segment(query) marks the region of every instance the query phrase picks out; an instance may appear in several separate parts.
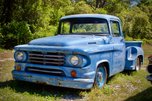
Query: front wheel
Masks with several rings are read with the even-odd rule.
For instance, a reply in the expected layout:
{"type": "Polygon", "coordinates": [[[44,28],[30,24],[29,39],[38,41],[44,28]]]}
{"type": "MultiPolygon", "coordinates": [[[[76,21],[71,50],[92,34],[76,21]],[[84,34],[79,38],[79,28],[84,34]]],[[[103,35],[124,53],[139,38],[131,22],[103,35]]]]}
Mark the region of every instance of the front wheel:
{"type": "Polygon", "coordinates": [[[139,57],[136,59],[135,71],[139,71],[141,68],[141,61],[139,57]]]}
{"type": "Polygon", "coordinates": [[[99,68],[98,66],[96,73],[95,80],[94,84],[96,88],[97,87],[101,89],[103,87],[107,80],[107,71],[105,67],[104,66],[100,66],[99,68]]]}

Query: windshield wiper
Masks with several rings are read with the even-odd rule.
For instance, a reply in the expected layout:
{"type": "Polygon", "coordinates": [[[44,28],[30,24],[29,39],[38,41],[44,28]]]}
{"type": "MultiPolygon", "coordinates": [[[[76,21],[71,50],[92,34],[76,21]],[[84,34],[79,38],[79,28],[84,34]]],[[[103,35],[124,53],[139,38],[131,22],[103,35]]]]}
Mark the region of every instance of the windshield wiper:
{"type": "Polygon", "coordinates": [[[109,34],[93,34],[96,36],[109,36],[109,34]]]}

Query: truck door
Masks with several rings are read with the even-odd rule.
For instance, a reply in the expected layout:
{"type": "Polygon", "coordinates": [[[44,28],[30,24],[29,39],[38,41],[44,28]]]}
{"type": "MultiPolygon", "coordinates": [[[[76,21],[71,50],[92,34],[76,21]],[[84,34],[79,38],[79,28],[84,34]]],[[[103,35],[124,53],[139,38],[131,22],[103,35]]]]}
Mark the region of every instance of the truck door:
{"type": "Polygon", "coordinates": [[[111,20],[110,22],[111,26],[111,30],[113,37],[111,41],[111,44],[113,44],[113,58],[112,56],[113,60],[112,58],[113,62],[113,67],[112,72],[115,74],[116,73],[124,70],[125,62],[125,43],[124,39],[120,25],[120,22],[119,21],[111,20]]]}

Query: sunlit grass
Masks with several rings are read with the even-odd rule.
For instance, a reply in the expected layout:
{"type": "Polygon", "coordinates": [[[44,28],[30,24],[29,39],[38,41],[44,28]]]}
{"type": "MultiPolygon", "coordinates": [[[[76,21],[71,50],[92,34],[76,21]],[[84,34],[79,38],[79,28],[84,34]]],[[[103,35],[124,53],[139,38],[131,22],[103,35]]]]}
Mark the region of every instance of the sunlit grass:
{"type": "MultiPolygon", "coordinates": [[[[131,100],[136,98],[134,97],[138,97],[135,99],[139,99],[136,101],[144,101],[137,98],[139,97],[142,98],[148,97],[146,98],[151,100],[152,96],[146,96],[143,94],[142,96],[142,91],[144,91],[146,89],[152,89],[151,86],[150,82],[148,82],[145,78],[148,73],[144,70],[142,70],[138,72],[126,72],[120,73],[114,76],[109,79],[107,84],[106,84],[102,90],[95,88],[94,88],[90,91],[92,92],[86,93],[83,95],[88,97],[85,97],[90,101],[112,101],[122,101],[127,100],[125,101],[131,100]],[[141,95],[137,96],[135,95],[139,93],[141,93],[141,95]],[[133,97],[130,99],[128,98],[133,97]]],[[[147,93],[152,94],[152,91],[147,91],[147,93]]]]}
{"type": "Polygon", "coordinates": [[[148,56],[152,55],[152,45],[148,44],[150,45],[145,45],[147,44],[143,45],[144,55],[144,65],[147,65],[148,63],[148,58],[147,60],[148,56]]]}
{"type": "Polygon", "coordinates": [[[0,47],[0,52],[4,52],[5,50],[1,48],[0,47]]]}

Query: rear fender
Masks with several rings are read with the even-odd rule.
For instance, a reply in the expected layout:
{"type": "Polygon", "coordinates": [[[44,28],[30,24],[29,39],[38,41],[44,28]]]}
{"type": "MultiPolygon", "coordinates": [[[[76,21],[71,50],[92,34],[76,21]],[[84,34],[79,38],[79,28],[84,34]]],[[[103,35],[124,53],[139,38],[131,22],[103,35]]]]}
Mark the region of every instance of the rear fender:
{"type": "Polygon", "coordinates": [[[142,49],[142,48],[134,46],[130,46],[132,47],[127,47],[126,50],[126,58],[125,69],[130,70],[134,70],[136,62],[136,60],[139,56],[141,60],[142,63],[143,61],[144,53],[142,49]]]}

